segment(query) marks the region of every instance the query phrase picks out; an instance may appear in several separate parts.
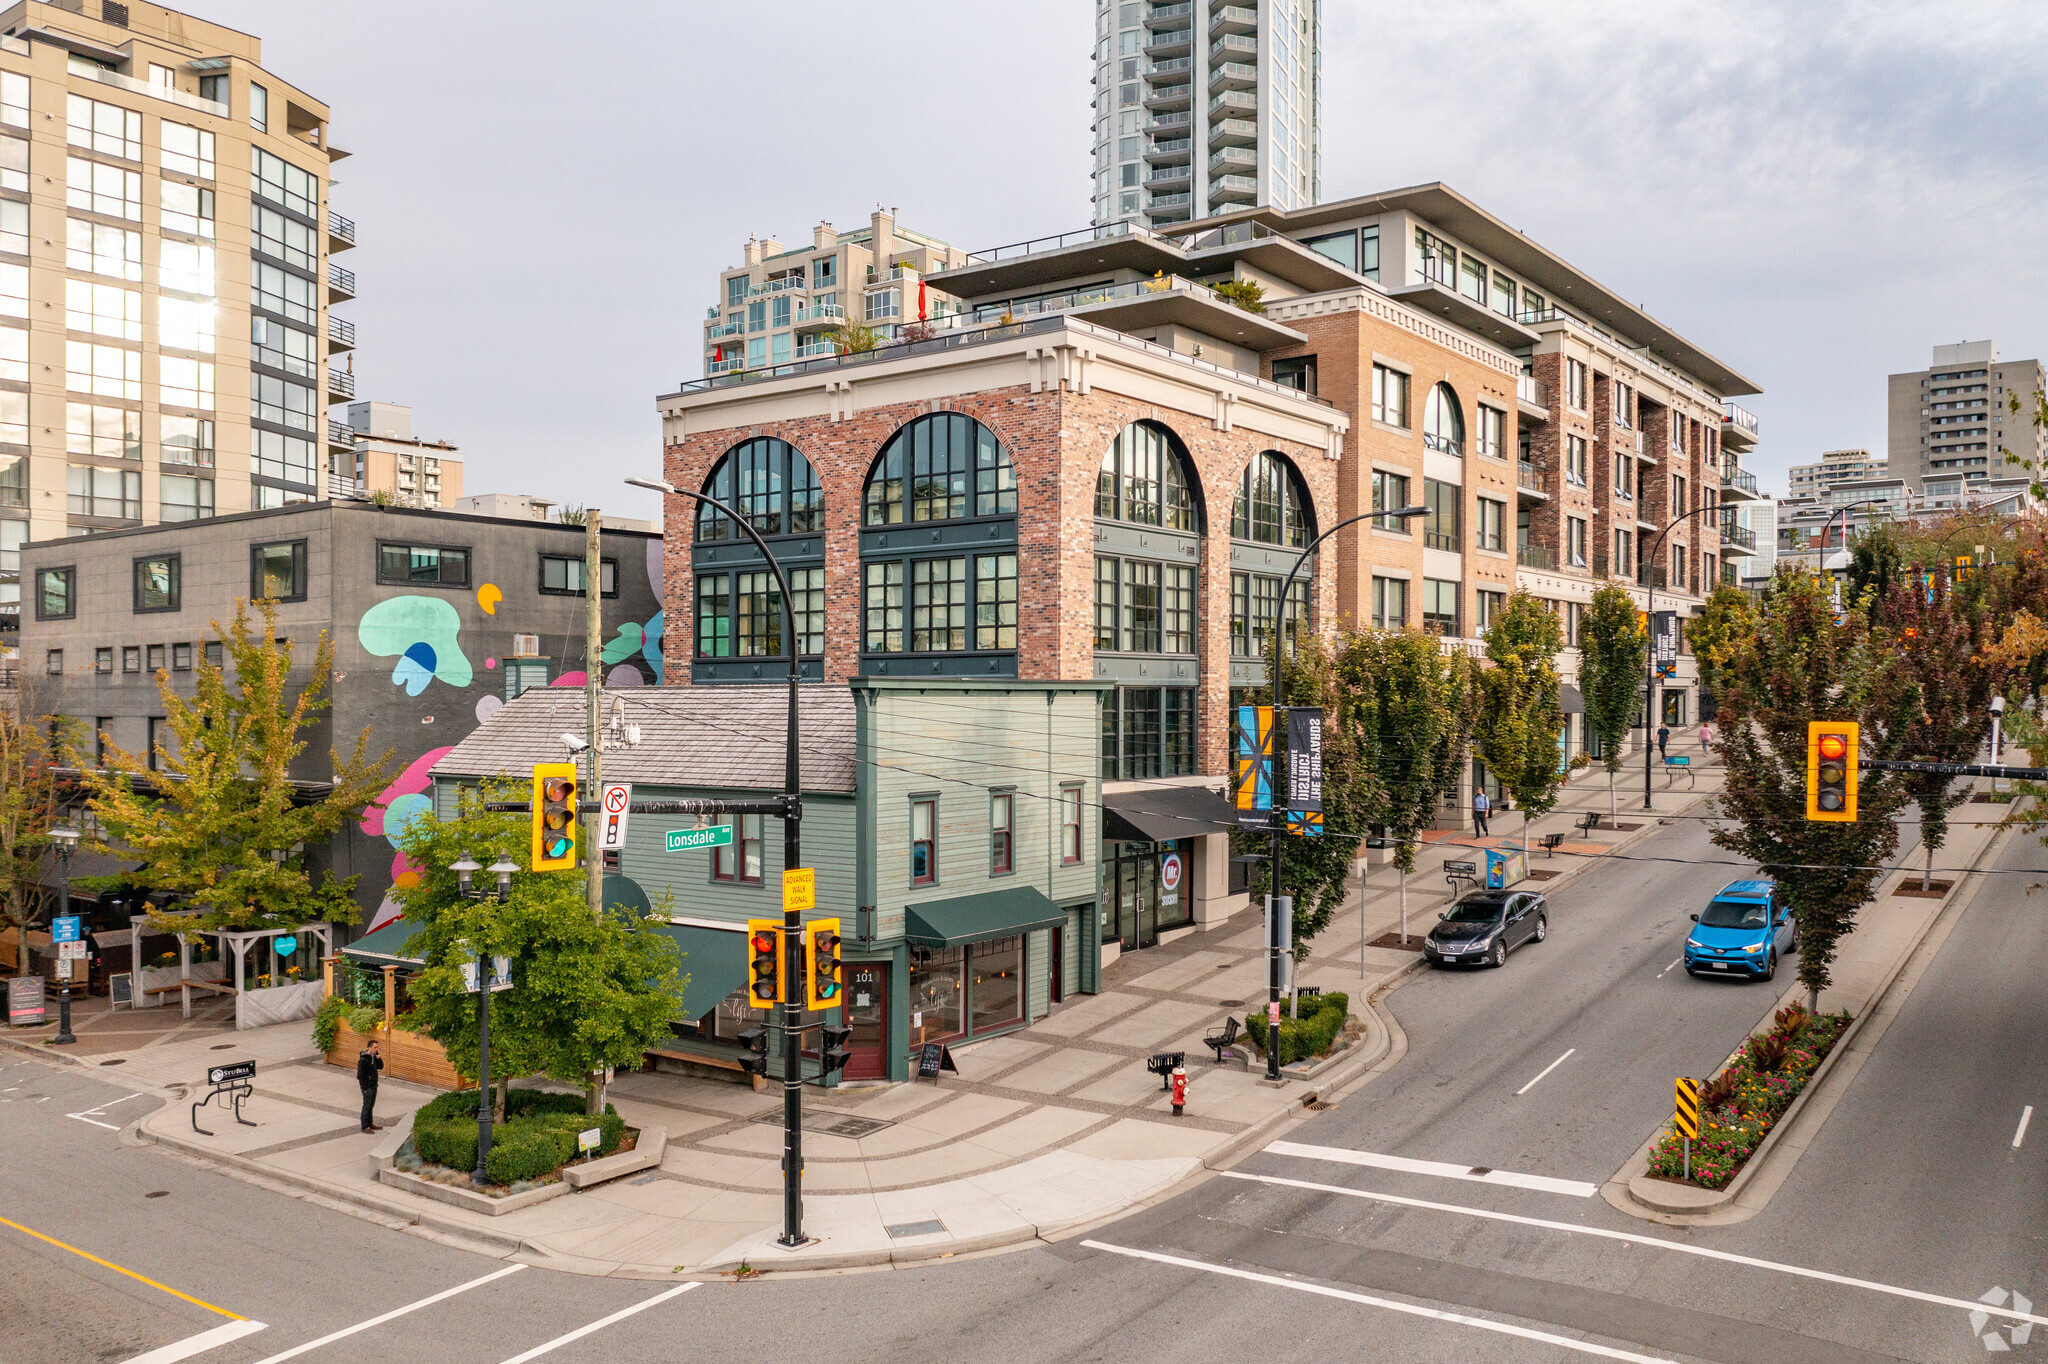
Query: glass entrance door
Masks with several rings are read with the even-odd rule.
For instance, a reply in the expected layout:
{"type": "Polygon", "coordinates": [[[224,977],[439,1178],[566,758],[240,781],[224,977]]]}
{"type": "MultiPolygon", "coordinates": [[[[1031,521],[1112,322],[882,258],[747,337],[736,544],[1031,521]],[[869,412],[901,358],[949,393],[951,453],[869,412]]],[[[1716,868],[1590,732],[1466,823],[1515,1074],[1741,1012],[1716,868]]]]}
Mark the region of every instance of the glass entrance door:
{"type": "Polygon", "coordinates": [[[850,1028],[849,1058],[842,1075],[849,1080],[887,1078],[887,1064],[889,969],[886,963],[849,963],[847,969],[847,1001],[843,1007],[846,1027],[850,1028]]]}

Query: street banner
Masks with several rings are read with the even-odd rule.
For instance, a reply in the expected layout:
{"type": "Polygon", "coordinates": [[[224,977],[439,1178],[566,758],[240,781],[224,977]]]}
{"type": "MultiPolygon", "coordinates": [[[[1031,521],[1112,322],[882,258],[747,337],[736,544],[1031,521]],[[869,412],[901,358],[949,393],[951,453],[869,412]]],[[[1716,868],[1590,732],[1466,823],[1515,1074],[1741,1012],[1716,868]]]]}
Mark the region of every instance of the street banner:
{"type": "Polygon", "coordinates": [[[1652,632],[1656,670],[1660,677],[1669,677],[1675,674],[1678,655],[1678,614],[1674,611],[1658,611],[1652,618],[1652,632]]]}
{"type": "Polygon", "coordinates": [[[1274,772],[1273,768],[1274,712],[1272,707],[1247,705],[1237,708],[1236,765],[1234,797],[1239,828],[1251,830],[1269,830],[1272,826],[1274,772]]]}
{"type": "Polygon", "coordinates": [[[1321,833],[1323,806],[1323,710],[1318,707],[1288,707],[1287,712],[1287,811],[1290,830],[1299,825],[1303,833],[1321,833]]]}

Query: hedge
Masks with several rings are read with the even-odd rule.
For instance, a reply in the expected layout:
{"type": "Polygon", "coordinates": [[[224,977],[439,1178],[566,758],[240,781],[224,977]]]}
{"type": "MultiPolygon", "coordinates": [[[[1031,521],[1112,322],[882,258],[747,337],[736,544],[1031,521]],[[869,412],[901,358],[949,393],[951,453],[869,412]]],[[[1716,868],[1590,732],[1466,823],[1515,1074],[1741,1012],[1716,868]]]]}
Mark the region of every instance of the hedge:
{"type": "Polygon", "coordinates": [[[358,1033],[368,1035],[381,1026],[383,1021],[381,1008],[369,1005],[352,1005],[339,995],[331,995],[323,1000],[313,1019],[313,1039],[315,1047],[322,1053],[332,1052],[338,1040],[340,1023],[345,1022],[358,1033]]]}
{"type": "MultiPolygon", "coordinates": [[[[492,1149],[486,1163],[486,1173],[496,1184],[543,1178],[578,1156],[578,1134],[595,1125],[601,1132],[598,1156],[614,1154],[623,1140],[625,1123],[610,1103],[599,1117],[587,1116],[583,1096],[517,1088],[507,1098],[508,1117],[494,1123],[492,1149]]],[[[440,1095],[417,1111],[413,1120],[414,1147],[424,1162],[460,1171],[471,1171],[476,1166],[478,1090],[465,1090],[440,1095]]]]}
{"type": "MultiPolygon", "coordinates": [[[[1297,1019],[1289,1019],[1283,1011],[1280,1027],[1280,1046],[1279,1061],[1281,1065],[1326,1053],[1337,1038],[1348,1018],[1348,995],[1341,993],[1326,993],[1318,998],[1299,1001],[1304,1013],[1297,1019]]],[[[1245,1031],[1262,1052],[1267,1048],[1267,1022],[1264,1012],[1246,1014],[1245,1031]]]]}

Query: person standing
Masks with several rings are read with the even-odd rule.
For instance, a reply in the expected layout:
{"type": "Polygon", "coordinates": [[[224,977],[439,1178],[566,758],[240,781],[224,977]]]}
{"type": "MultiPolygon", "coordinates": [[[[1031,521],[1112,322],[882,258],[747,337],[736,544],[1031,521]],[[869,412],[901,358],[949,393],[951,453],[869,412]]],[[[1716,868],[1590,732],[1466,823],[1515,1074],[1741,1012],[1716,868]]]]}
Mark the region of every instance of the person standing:
{"type": "Polygon", "coordinates": [[[1670,731],[1668,726],[1660,724],[1657,733],[1657,742],[1660,759],[1666,758],[1670,731]]]}
{"type": "Polygon", "coordinates": [[[374,1109],[379,1081],[379,1074],[384,1067],[379,1043],[373,1038],[358,1056],[357,1079],[362,1095],[361,1130],[366,1133],[382,1130],[374,1124],[374,1109]]]}
{"type": "Polygon", "coordinates": [[[1472,805],[1476,833],[1483,837],[1490,836],[1488,825],[1488,814],[1490,810],[1490,801],[1484,787],[1475,787],[1472,805]]]}
{"type": "Polygon", "coordinates": [[[1712,736],[1712,727],[1710,721],[1702,721],[1699,731],[1699,740],[1703,754],[1709,753],[1712,736]]]}

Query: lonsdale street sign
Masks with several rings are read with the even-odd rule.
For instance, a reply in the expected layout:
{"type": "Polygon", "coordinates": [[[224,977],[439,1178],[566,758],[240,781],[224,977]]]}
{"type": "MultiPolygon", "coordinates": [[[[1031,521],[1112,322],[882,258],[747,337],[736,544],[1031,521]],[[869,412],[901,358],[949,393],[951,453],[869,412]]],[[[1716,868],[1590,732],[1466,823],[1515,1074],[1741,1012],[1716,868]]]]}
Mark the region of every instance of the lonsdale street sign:
{"type": "Polygon", "coordinates": [[[731,845],[734,831],[729,823],[699,829],[671,830],[665,833],[666,852],[674,852],[731,845]]]}

